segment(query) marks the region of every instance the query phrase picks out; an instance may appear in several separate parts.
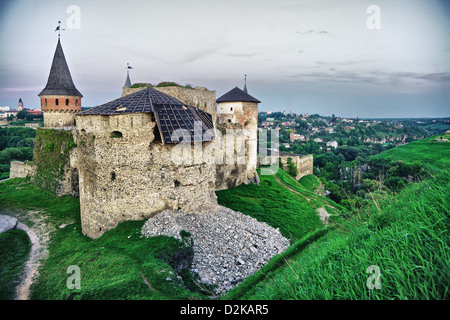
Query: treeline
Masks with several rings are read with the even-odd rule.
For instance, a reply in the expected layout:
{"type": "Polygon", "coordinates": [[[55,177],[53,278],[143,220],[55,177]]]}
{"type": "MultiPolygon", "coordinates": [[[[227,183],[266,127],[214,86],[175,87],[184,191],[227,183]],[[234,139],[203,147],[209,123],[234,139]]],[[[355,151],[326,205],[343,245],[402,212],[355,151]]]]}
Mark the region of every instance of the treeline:
{"type": "Polygon", "coordinates": [[[0,179],[8,178],[9,174],[11,161],[16,160],[21,161],[32,160],[33,156],[34,142],[36,135],[36,130],[30,128],[18,127],[0,127],[0,179]]]}
{"type": "Polygon", "coordinates": [[[408,163],[400,160],[394,161],[390,157],[384,158],[371,157],[367,158],[359,157],[352,161],[338,161],[333,153],[326,156],[320,157],[316,160],[317,165],[314,169],[314,173],[318,176],[329,192],[329,197],[346,208],[351,211],[355,211],[373,202],[374,197],[384,195],[400,192],[408,183],[421,181],[429,176],[429,167],[423,163],[417,162],[408,163]]]}

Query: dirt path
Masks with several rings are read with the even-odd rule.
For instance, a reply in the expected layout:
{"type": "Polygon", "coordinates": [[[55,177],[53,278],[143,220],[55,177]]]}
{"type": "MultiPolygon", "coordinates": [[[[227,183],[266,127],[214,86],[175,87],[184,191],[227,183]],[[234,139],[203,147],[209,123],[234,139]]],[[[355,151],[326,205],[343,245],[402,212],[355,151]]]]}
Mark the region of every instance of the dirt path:
{"type": "MultiPolygon", "coordinates": [[[[21,275],[19,284],[16,288],[16,293],[15,300],[28,300],[31,286],[35,281],[39,275],[38,270],[43,259],[47,256],[48,252],[47,248],[49,240],[49,227],[45,222],[45,218],[37,211],[25,211],[27,216],[32,222],[33,227],[30,227],[24,223],[18,222],[16,228],[25,231],[29,237],[31,242],[31,249],[23,271],[21,275]]],[[[18,216],[13,216],[19,220],[23,218],[22,214],[18,214],[18,216]]],[[[1,214],[4,215],[2,210],[1,214]]]]}

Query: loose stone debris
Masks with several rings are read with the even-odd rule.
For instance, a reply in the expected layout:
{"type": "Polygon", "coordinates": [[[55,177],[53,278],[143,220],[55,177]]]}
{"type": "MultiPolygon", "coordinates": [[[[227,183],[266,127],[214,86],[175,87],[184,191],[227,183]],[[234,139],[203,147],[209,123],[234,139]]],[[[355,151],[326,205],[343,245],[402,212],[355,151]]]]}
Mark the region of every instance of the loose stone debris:
{"type": "Polygon", "coordinates": [[[166,210],[149,219],[142,227],[142,234],[146,237],[162,235],[174,237],[181,240],[180,232],[183,230],[190,233],[193,241],[194,259],[190,270],[196,272],[203,283],[218,285],[215,294],[222,294],[230,289],[262,267],[274,256],[281,253],[289,247],[289,240],[282,236],[279,230],[272,227],[251,217],[222,206],[217,206],[217,210],[213,211],[200,212],[196,214],[189,214],[182,211],[166,210]]]}

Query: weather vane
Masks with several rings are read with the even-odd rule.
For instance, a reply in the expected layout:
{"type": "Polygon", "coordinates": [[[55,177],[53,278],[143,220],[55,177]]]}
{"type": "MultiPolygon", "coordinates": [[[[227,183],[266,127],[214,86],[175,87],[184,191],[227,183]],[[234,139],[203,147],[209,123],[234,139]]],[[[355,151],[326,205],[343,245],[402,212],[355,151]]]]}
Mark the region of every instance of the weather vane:
{"type": "Polygon", "coordinates": [[[127,69],[133,69],[129,64],[128,62],[127,65],[127,69]]]}
{"type": "Polygon", "coordinates": [[[58,25],[55,30],[55,32],[58,31],[58,39],[60,39],[60,31],[63,30],[63,31],[66,29],[61,29],[61,21],[58,21],[58,25]]]}

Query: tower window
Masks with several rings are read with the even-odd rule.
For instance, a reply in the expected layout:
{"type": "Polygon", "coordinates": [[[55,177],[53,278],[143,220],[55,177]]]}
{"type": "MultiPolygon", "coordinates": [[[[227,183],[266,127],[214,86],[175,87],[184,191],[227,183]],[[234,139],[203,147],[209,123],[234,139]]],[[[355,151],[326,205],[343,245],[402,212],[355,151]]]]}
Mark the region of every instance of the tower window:
{"type": "Polygon", "coordinates": [[[78,106],[78,99],[76,99],[76,106],[78,106]]]}
{"type": "Polygon", "coordinates": [[[47,99],[45,99],[45,107],[47,107],[47,99]]]}
{"type": "Polygon", "coordinates": [[[58,106],[59,104],[59,99],[55,99],[55,105],[58,106]]]}
{"type": "Polygon", "coordinates": [[[110,136],[112,138],[122,138],[123,136],[121,132],[119,131],[113,131],[110,136]]]}
{"type": "Polygon", "coordinates": [[[65,102],[66,106],[70,105],[69,104],[69,99],[66,99],[65,102]]]}

